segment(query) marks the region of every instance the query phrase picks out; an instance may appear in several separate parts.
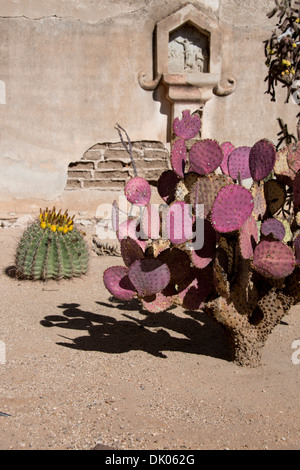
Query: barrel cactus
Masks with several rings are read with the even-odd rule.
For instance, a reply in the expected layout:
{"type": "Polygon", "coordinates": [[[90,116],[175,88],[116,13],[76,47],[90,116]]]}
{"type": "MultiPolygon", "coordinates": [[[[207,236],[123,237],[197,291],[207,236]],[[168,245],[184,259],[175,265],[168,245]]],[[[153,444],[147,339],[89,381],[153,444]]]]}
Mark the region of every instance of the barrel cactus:
{"type": "Polygon", "coordinates": [[[47,207],[44,211],[40,210],[39,218],[30,225],[23,234],[17,248],[16,257],[16,273],[18,277],[26,279],[41,280],[70,278],[81,275],[86,273],[88,268],[89,252],[88,247],[82,235],[74,225],[74,217],[70,217],[67,211],[63,214],[56,212],[55,208],[49,211],[47,207]]]}
{"type": "MultiPolygon", "coordinates": [[[[181,120],[177,117],[174,122],[174,138],[171,151],[171,170],[164,171],[156,185],[163,202],[159,207],[149,202],[149,198],[139,199],[140,216],[135,218],[129,217],[126,223],[132,229],[124,235],[124,223],[114,226],[121,244],[121,252],[125,266],[113,266],[104,272],[104,284],[113,296],[126,302],[138,298],[145,309],[152,313],[160,312],[177,305],[187,310],[201,310],[221,325],[227,334],[232,348],[233,359],[238,365],[257,366],[261,361],[262,348],[272,330],[300,299],[300,196],[300,162],[299,142],[277,152],[274,144],[267,139],[261,139],[251,147],[237,147],[228,141],[220,144],[212,139],[194,140],[200,128],[199,120],[185,110],[181,120]],[[199,233],[203,243],[195,243],[199,233]],[[197,223],[202,230],[197,231],[197,223]]],[[[118,209],[114,203],[114,221],[118,209]]]]}

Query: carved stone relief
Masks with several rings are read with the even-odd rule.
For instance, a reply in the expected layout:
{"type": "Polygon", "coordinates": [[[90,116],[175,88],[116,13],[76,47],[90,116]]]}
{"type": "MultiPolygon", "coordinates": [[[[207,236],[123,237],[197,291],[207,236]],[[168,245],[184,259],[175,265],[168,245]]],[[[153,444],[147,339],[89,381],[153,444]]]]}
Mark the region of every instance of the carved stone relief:
{"type": "Polygon", "coordinates": [[[188,72],[209,72],[209,40],[208,36],[202,33],[192,25],[188,23],[186,23],[169,34],[168,59],[168,72],[171,74],[180,74],[188,72]]]}

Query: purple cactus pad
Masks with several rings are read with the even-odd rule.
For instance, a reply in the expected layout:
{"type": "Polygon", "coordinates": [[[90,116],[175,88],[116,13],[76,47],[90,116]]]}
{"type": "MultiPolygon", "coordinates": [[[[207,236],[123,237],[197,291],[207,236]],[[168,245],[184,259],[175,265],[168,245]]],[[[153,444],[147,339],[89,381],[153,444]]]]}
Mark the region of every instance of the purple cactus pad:
{"type": "Polygon", "coordinates": [[[167,204],[169,204],[174,201],[177,184],[179,183],[180,179],[172,170],[165,170],[161,175],[158,181],[158,184],[157,189],[160,196],[167,204]]]}
{"type": "Polygon", "coordinates": [[[135,289],[128,276],[128,268],[123,266],[114,266],[105,270],[103,277],[103,281],[105,286],[110,293],[117,298],[121,300],[127,301],[131,300],[135,297],[136,293],[135,289]]]}
{"type": "Polygon", "coordinates": [[[131,266],[132,263],[138,259],[143,259],[144,257],[144,253],[142,249],[139,245],[138,242],[128,237],[128,238],[123,239],[121,242],[121,255],[123,259],[124,263],[127,267],[131,266]]]}
{"type": "Polygon", "coordinates": [[[300,206],[300,172],[298,172],[294,180],[293,181],[293,190],[294,200],[294,204],[296,207],[300,206]]]}
{"type": "Polygon", "coordinates": [[[223,158],[223,153],[222,149],[217,141],[210,139],[204,139],[204,140],[196,142],[191,148],[189,152],[189,165],[190,163],[189,171],[197,173],[201,175],[209,174],[213,172],[219,167],[222,162],[223,158]]]}
{"type": "Polygon", "coordinates": [[[268,278],[281,279],[286,277],[292,273],[294,269],[296,261],[294,254],[290,247],[279,241],[272,241],[262,240],[256,247],[254,251],[253,262],[253,268],[262,275],[268,278]]]}
{"type": "Polygon", "coordinates": [[[165,250],[156,257],[168,266],[170,273],[171,277],[170,282],[176,284],[182,282],[188,275],[190,271],[190,261],[189,257],[187,253],[181,250],[176,247],[165,250]]]}
{"type": "Polygon", "coordinates": [[[228,170],[229,174],[233,179],[237,180],[241,179],[242,180],[250,178],[251,176],[249,165],[249,156],[251,147],[243,146],[237,148],[230,153],[228,160],[228,170]]]}
{"type": "Polygon", "coordinates": [[[171,154],[171,161],[172,167],[174,171],[180,178],[184,178],[184,171],[187,158],[187,152],[186,145],[184,139],[180,138],[175,141],[172,147],[171,154]]]}
{"type": "Polygon", "coordinates": [[[272,234],[276,239],[281,241],[284,239],[285,235],[285,228],[283,224],[278,220],[274,218],[270,218],[265,220],[262,224],[261,229],[261,233],[266,236],[270,235],[272,234]]]}
{"type": "Polygon", "coordinates": [[[294,143],[289,146],[289,151],[287,157],[287,162],[290,169],[295,173],[297,173],[300,169],[300,143],[299,141],[296,143],[294,143]]]}
{"type": "Polygon", "coordinates": [[[147,242],[141,238],[139,231],[140,222],[139,218],[128,218],[128,219],[124,221],[119,225],[119,229],[117,233],[117,237],[120,242],[124,239],[129,237],[130,238],[136,241],[140,247],[144,250],[146,246],[147,242]]]}
{"type": "Polygon", "coordinates": [[[252,194],[248,189],[238,185],[231,184],[223,187],[219,192],[212,207],[211,218],[212,225],[217,232],[225,233],[240,229],[247,219],[250,216],[254,206],[252,194]]]}
{"type": "Polygon", "coordinates": [[[203,177],[199,177],[196,181],[192,186],[190,190],[190,202],[193,206],[195,212],[196,214],[196,204],[204,204],[204,217],[206,218],[210,212],[214,201],[220,189],[224,186],[230,183],[233,183],[232,179],[228,176],[224,175],[217,175],[213,174],[211,175],[207,175],[203,177]]]}
{"type": "Polygon", "coordinates": [[[273,143],[266,139],[261,139],[251,148],[249,156],[249,165],[251,176],[254,181],[264,180],[270,173],[273,170],[276,158],[276,149],[273,143]]]}
{"type": "Polygon", "coordinates": [[[144,206],[148,204],[151,198],[151,188],[148,182],[144,178],[140,177],[134,177],[126,183],[124,192],[126,197],[129,202],[135,205],[140,206],[144,206]]]}
{"type": "Polygon", "coordinates": [[[228,168],[228,160],[229,156],[231,153],[235,148],[235,147],[231,142],[227,141],[221,144],[221,146],[223,153],[223,159],[221,164],[220,167],[224,175],[229,175],[228,168]]]}
{"type": "Polygon", "coordinates": [[[300,262],[300,235],[299,235],[295,238],[294,242],[294,246],[296,258],[296,262],[299,266],[300,262]]]}
{"type": "Polygon", "coordinates": [[[251,214],[249,218],[244,223],[240,230],[239,237],[239,243],[241,254],[244,259],[248,259],[252,258],[255,247],[258,241],[258,236],[259,236],[257,224],[255,217],[251,214]]]}
{"type": "Polygon", "coordinates": [[[211,266],[207,266],[206,268],[202,269],[194,269],[193,272],[194,274],[189,283],[186,287],[179,292],[178,297],[181,299],[183,307],[190,310],[198,310],[202,308],[209,294],[214,290],[213,271],[211,266]]]}
{"type": "Polygon", "coordinates": [[[214,258],[216,251],[217,234],[208,219],[204,219],[204,241],[202,249],[191,249],[189,253],[191,261],[195,267],[202,269],[206,267],[211,261],[214,258]]]}
{"type": "Polygon", "coordinates": [[[200,117],[196,114],[191,116],[190,110],[184,110],[182,113],[182,120],[177,117],[174,120],[173,125],[173,129],[176,136],[180,137],[185,140],[189,140],[197,135],[201,127],[201,122],[200,117]]]}
{"type": "Polygon", "coordinates": [[[144,308],[151,313],[157,313],[162,312],[166,310],[171,307],[173,303],[172,301],[172,297],[168,297],[162,294],[162,293],[158,293],[154,295],[149,297],[144,297],[141,301],[144,308]]]}
{"type": "Polygon", "coordinates": [[[169,284],[170,280],[170,272],[168,266],[164,263],[157,259],[151,258],[146,258],[144,259],[135,261],[129,268],[129,278],[132,283],[136,289],[140,297],[150,296],[156,294],[160,292],[169,284]]]}

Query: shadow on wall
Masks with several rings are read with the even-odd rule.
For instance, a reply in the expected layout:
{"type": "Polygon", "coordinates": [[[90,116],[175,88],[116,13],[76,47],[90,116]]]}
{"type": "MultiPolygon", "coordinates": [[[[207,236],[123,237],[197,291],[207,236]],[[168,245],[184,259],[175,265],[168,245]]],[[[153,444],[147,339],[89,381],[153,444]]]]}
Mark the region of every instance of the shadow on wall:
{"type": "Polygon", "coordinates": [[[166,90],[165,86],[161,84],[152,92],[153,101],[158,102],[161,104],[159,112],[162,114],[167,116],[166,142],[170,143],[172,139],[172,105],[170,101],[166,98],[166,90]]]}
{"type": "Polygon", "coordinates": [[[96,351],[114,354],[126,353],[132,350],[140,350],[157,357],[168,358],[164,351],[177,351],[185,353],[209,356],[231,361],[230,349],[225,334],[219,325],[200,312],[186,312],[187,316],[183,318],[170,311],[161,312],[154,315],[142,310],[141,305],[137,300],[126,303],[120,302],[111,297],[110,303],[102,302],[95,302],[99,305],[113,310],[117,309],[123,311],[123,321],[108,315],[98,314],[80,309],[80,305],[75,303],[58,305],[58,308],[63,310],[63,315],[47,315],[40,323],[45,327],[56,327],[64,329],[81,330],[89,333],[73,339],[60,335],[69,341],[56,343],[62,346],[79,350],[96,351]],[[135,318],[134,311],[146,316],[142,319],[135,318]],[[173,331],[176,336],[171,335],[173,331]],[[133,312],[132,316],[129,312],[133,312]]]}

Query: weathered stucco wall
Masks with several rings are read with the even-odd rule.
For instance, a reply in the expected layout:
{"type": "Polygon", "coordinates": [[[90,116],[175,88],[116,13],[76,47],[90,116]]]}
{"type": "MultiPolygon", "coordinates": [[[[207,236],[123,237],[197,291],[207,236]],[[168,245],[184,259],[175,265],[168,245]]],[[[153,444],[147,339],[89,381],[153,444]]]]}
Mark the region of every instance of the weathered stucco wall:
{"type": "Polygon", "coordinates": [[[237,88],[232,95],[225,97],[214,97],[205,105],[202,136],[215,138],[221,141],[230,139],[236,145],[253,145],[260,137],[267,137],[275,141],[278,130],[276,118],[280,116],[290,124],[290,130],[295,131],[296,105],[284,105],[285,93],[279,93],[277,103],[272,103],[266,94],[264,55],[262,41],[268,37],[273,25],[265,16],[273,4],[273,0],[254,0],[247,2],[240,0],[201,0],[188,2],[180,0],[46,0],[0,0],[0,80],[6,92],[0,103],[0,212],[11,211],[27,212],[52,201],[83,209],[94,208],[96,201],[107,200],[110,196],[99,191],[77,193],[73,191],[66,191],[69,164],[80,160],[88,149],[97,144],[119,141],[115,125],[117,121],[126,129],[132,141],[155,141],[167,145],[167,129],[170,110],[162,84],[155,92],[142,90],[136,77],[142,69],[152,78],[152,38],[156,23],[190,2],[217,20],[222,33],[222,70],[225,78],[232,75],[237,79],[237,88]]]}

